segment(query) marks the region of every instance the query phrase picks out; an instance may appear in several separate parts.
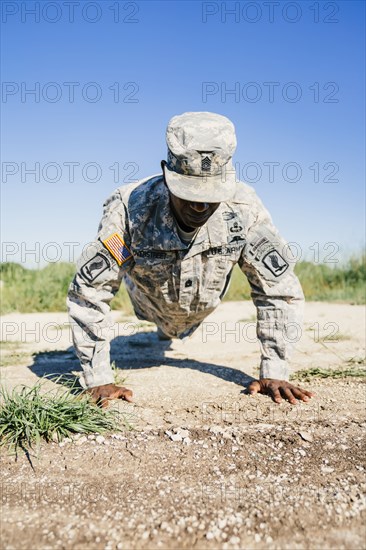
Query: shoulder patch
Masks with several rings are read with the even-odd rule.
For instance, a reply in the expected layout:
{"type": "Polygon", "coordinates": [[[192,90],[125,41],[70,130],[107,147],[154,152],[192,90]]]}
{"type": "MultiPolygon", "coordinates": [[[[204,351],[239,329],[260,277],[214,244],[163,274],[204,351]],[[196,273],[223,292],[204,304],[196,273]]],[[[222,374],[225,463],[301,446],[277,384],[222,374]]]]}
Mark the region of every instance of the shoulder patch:
{"type": "Polygon", "coordinates": [[[281,275],[286,271],[289,266],[285,259],[281,256],[277,250],[273,249],[263,257],[262,261],[263,263],[271,273],[277,277],[281,275]]]}
{"type": "Polygon", "coordinates": [[[98,253],[81,267],[80,272],[83,279],[89,283],[93,282],[97,277],[107,269],[110,268],[110,262],[107,257],[102,254],[98,253]]]}
{"type": "Polygon", "coordinates": [[[127,260],[132,257],[132,255],[129,249],[123,240],[118,233],[114,233],[106,239],[102,241],[102,242],[116,260],[120,266],[127,260]]]}

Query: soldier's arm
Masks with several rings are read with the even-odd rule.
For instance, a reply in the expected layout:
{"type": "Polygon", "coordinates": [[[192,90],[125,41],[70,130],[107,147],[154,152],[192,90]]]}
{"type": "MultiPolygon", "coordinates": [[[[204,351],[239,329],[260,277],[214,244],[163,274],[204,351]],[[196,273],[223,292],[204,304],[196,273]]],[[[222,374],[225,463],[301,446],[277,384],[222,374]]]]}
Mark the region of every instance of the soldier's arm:
{"type": "Polygon", "coordinates": [[[296,402],[295,397],[306,400],[313,394],[297,388],[287,382],[289,378],[289,362],[294,345],[299,339],[302,332],[304,297],[300,283],[293,270],[295,262],[286,243],[281,237],[272,222],[270,215],[257,198],[256,206],[257,210],[255,221],[247,233],[247,243],[239,261],[239,265],[247,277],[251,287],[251,295],[257,310],[257,333],[261,349],[260,382],[256,382],[250,387],[251,393],[261,392],[270,394],[275,401],[280,402],[282,396],[292,402],[296,402]],[[284,382],[278,385],[278,380],[284,382]]]}
{"type": "Polygon", "coordinates": [[[123,274],[132,258],[129,248],[129,237],[125,209],[118,190],[104,204],[103,218],[100,223],[96,240],[89,245],[77,262],[77,272],[69,288],[67,302],[72,332],[74,346],[83,370],[80,380],[83,387],[87,389],[113,384],[114,378],[110,363],[110,353],[109,334],[112,323],[110,312],[110,302],[120,287],[123,274]]]}

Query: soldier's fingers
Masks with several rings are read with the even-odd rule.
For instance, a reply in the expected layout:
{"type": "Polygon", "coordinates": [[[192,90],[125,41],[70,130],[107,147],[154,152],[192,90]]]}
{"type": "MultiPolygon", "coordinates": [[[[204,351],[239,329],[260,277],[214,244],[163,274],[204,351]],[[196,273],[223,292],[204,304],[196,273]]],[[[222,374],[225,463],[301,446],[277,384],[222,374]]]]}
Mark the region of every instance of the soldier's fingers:
{"type": "Polygon", "coordinates": [[[291,404],[296,405],[297,403],[296,399],[293,393],[290,388],[286,387],[281,387],[280,390],[283,397],[288,400],[291,404]]]}
{"type": "Polygon", "coordinates": [[[271,388],[270,386],[269,391],[269,393],[273,400],[274,401],[277,403],[280,403],[282,400],[279,389],[277,388],[271,388]]]}
{"type": "Polygon", "coordinates": [[[304,401],[308,401],[311,396],[312,398],[313,394],[310,392],[308,392],[298,387],[292,386],[291,389],[292,393],[294,394],[297,399],[300,399],[304,401]]]}
{"type": "Polygon", "coordinates": [[[314,394],[312,392],[305,390],[302,388],[298,386],[295,386],[291,385],[291,389],[296,388],[298,390],[299,390],[306,395],[310,397],[312,397],[314,394]]]}
{"type": "Polygon", "coordinates": [[[123,399],[129,402],[131,402],[133,401],[132,396],[133,396],[133,392],[126,388],[122,387],[118,389],[118,390],[113,396],[114,398],[123,399]]]}
{"type": "Polygon", "coordinates": [[[252,381],[248,387],[248,391],[250,395],[253,395],[259,392],[260,390],[260,385],[258,381],[252,381]]]}
{"type": "Polygon", "coordinates": [[[313,397],[315,394],[312,392],[299,388],[305,395],[309,397],[313,397]]]}
{"type": "Polygon", "coordinates": [[[99,397],[93,389],[93,388],[85,390],[84,390],[81,395],[85,395],[90,396],[93,401],[95,402],[97,401],[99,397]]]}
{"type": "Polygon", "coordinates": [[[94,395],[93,398],[94,403],[99,407],[106,408],[109,406],[108,399],[109,398],[99,395],[94,395]]]}

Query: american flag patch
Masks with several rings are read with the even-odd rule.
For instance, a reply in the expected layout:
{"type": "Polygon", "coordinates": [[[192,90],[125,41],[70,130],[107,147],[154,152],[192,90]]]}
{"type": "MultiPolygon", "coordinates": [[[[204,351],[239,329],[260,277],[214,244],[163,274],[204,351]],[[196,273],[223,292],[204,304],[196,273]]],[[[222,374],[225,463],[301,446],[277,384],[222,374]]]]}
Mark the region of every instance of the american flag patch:
{"type": "Polygon", "coordinates": [[[114,233],[102,242],[117,261],[118,264],[121,265],[132,256],[130,251],[127,246],[119,235],[118,233],[114,233]]]}

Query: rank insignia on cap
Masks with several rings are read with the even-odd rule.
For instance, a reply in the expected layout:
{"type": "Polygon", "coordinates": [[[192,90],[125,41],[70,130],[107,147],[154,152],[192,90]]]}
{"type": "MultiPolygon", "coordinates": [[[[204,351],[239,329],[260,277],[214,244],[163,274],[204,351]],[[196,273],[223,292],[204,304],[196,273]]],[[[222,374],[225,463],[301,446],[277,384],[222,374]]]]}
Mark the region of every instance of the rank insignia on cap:
{"type": "Polygon", "coordinates": [[[202,152],[201,164],[201,168],[202,172],[210,172],[211,170],[211,154],[203,153],[202,152]]]}
{"type": "Polygon", "coordinates": [[[118,265],[122,265],[126,261],[132,256],[131,252],[118,233],[114,233],[106,239],[102,241],[105,246],[117,261],[118,265]]]}

